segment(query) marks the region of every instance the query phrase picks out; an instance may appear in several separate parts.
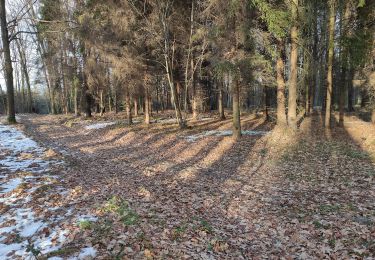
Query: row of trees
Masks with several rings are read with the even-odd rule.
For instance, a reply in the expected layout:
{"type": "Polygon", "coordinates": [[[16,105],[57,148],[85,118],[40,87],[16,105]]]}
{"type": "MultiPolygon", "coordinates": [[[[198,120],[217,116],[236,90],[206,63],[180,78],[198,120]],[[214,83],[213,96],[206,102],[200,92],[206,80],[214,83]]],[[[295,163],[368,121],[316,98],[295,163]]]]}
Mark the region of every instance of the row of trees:
{"type": "Polygon", "coordinates": [[[83,113],[89,118],[94,107],[100,114],[110,110],[116,111],[120,108],[126,110],[128,123],[132,124],[132,116],[143,110],[146,124],[150,123],[151,111],[173,108],[180,128],[185,127],[188,114],[197,119],[200,110],[217,108],[220,119],[225,119],[224,107],[231,107],[233,112],[234,136],[241,136],[240,113],[241,108],[264,107],[268,117],[268,108],[275,105],[278,125],[295,129],[301,116],[311,113],[314,106],[322,106],[325,113],[325,127],[332,126],[332,110],[337,106],[340,113],[340,124],[343,124],[345,110],[352,111],[356,102],[354,81],[361,84],[360,96],[363,104],[370,100],[374,91],[374,35],[375,3],[363,0],[164,0],[157,1],[143,0],[38,0],[19,0],[7,17],[5,0],[0,0],[3,60],[3,69],[7,84],[7,99],[9,122],[14,122],[14,82],[20,82],[22,109],[27,112],[36,110],[32,92],[30,71],[34,70],[34,83],[43,81],[48,96],[50,113],[83,113]],[[13,67],[17,68],[17,80],[13,80],[13,67]],[[30,57],[36,58],[31,64],[30,57]]]}

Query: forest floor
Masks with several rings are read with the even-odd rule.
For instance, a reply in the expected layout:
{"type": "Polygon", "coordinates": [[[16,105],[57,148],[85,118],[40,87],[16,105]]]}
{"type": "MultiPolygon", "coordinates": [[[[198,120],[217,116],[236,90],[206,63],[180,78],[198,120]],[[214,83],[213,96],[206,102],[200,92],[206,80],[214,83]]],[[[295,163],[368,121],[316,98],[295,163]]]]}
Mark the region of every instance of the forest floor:
{"type": "Polygon", "coordinates": [[[305,119],[297,133],[276,129],[261,116],[244,115],[242,119],[244,135],[238,142],[230,138],[231,120],[219,121],[208,114],[194,122],[190,122],[187,130],[178,130],[174,121],[165,113],[150,126],[142,125],[140,117],[132,127],[123,123],[124,114],[109,114],[89,120],[76,119],[72,116],[57,116],[19,115],[20,123],[16,128],[0,124],[0,255],[12,259],[36,256],[41,259],[260,259],[375,259],[375,126],[352,115],[345,118],[345,127],[326,131],[321,127],[319,114],[305,119]],[[13,147],[14,140],[25,140],[28,152],[13,147]],[[15,139],[9,144],[3,144],[3,137],[15,139]],[[15,168],[9,161],[19,162],[15,168]]]}

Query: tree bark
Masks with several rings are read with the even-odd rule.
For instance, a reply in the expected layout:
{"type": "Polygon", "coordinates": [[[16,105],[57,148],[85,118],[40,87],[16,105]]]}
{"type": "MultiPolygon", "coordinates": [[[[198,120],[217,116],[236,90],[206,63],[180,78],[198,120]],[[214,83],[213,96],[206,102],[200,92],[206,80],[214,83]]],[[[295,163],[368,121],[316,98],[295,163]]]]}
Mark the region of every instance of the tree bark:
{"type": "Polygon", "coordinates": [[[290,60],[291,64],[290,73],[290,83],[289,87],[288,108],[288,124],[291,129],[297,129],[297,97],[298,63],[298,28],[297,24],[298,14],[298,0],[293,0],[292,5],[292,22],[293,24],[291,30],[291,55],[290,60]]]}
{"type": "Polygon", "coordinates": [[[284,62],[283,58],[284,48],[284,43],[283,41],[279,41],[278,46],[278,56],[276,65],[277,77],[277,125],[282,127],[286,127],[287,126],[287,122],[285,104],[285,89],[284,68],[284,62]]]}
{"type": "Polygon", "coordinates": [[[133,98],[134,108],[134,115],[136,118],[139,114],[138,113],[138,98],[136,97],[133,98]]]}
{"type": "Polygon", "coordinates": [[[101,90],[100,91],[100,116],[103,116],[105,108],[103,93],[105,91],[101,90]]]}
{"type": "Polygon", "coordinates": [[[78,88],[79,82],[78,78],[74,78],[73,80],[74,94],[74,112],[75,116],[79,116],[80,112],[79,111],[78,92],[78,88]]]}
{"type": "Polygon", "coordinates": [[[328,62],[327,67],[328,65],[327,78],[327,87],[326,102],[325,125],[326,129],[331,127],[331,113],[333,86],[333,69],[334,47],[334,41],[335,19],[335,0],[330,0],[330,8],[329,27],[328,58],[328,62]]]}
{"type": "Polygon", "coordinates": [[[198,97],[196,88],[195,79],[194,77],[192,80],[192,119],[195,120],[198,118],[198,97]]]}
{"type": "Polygon", "coordinates": [[[150,109],[149,102],[149,92],[147,86],[145,89],[144,108],[145,106],[144,110],[145,118],[145,124],[150,124],[150,114],[149,107],[150,109]]]}
{"type": "Polygon", "coordinates": [[[219,90],[218,101],[219,115],[219,119],[221,120],[225,120],[224,104],[223,95],[223,88],[222,84],[219,84],[219,90]]]}
{"type": "Polygon", "coordinates": [[[16,123],[15,112],[14,92],[13,71],[11,56],[10,49],[10,44],[6,16],[5,0],[0,0],[0,18],[1,32],[3,48],[4,56],[4,73],[7,89],[7,98],[8,110],[7,108],[8,116],[8,123],[12,124],[16,123]]]}
{"type": "Polygon", "coordinates": [[[131,100],[129,90],[130,89],[126,88],[125,99],[126,112],[127,116],[127,121],[128,125],[131,125],[133,123],[132,120],[131,102],[131,100]]]}
{"type": "Polygon", "coordinates": [[[233,107],[233,136],[235,139],[239,139],[241,136],[241,131],[240,112],[240,89],[239,85],[238,80],[234,80],[234,82],[232,82],[233,90],[233,99],[232,103],[233,107]]]}

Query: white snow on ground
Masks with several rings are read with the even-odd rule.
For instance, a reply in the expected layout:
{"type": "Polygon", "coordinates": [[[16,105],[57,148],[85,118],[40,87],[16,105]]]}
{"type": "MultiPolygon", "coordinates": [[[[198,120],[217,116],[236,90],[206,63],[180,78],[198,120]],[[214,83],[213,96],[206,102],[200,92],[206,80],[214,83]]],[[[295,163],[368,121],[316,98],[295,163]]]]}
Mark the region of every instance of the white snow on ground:
{"type": "Polygon", "coordinates": [[[1,188],[0,193],[0,194],[5,193],[11,192],[12,191],[18,187],[18,185],[22,183],[22,179],[18,178],[14,178],[16,179],[12,179],[8,182],[3,183],[0,187],[1,188]]]}
{"type": "Polygon", "coordinates": [[[88,248],[83,248],[80,253],[78,257],[78,259],[82,259],[83,260],[89,258],[89,257],[94,258],[96,256],[97,250],[95,248],[91,247],[86,247],[88,248]]]}
{"type": "MultiPolygon", "coordinates": [[[[166,119],[161,119],[150,121],[153,123],[169,124],[173,124],[177,123],[177,119],[175,118],[164,118],[166,119]]],[[[196,121],[209,121],[214,119],[215,118],[207,117],[201,117],[196,119],[198,120],[196,121]]],[[[189,121],[193,120],[194,119],[190,118],[188,119],[186,120],[189,121]]]]}
{"type": "MultiPolygon", "coordinates": [[[[190,142],[194,142],[202,138],[212,136],[222,137],[223,136],[229,136],[233,135],[233,131],[231,130],[213,130],[209,131],[206,131],[202,133],[194,135],[186,136],[185,139],[190,142]]],[[[254,136],[265,135],[269,132],[265,131],[247,130],[246,130],[244,131],[242,131],[242,135],[254,136]]]]}
{"type": "MultiPolygon", "coordinates": [[[[87,215],[74,217],[74,208],[70,207],[51,207],[49,199],[49,194],[67,196],[69,191],[58,185],[53,186],[54,181],[58,181],[59,177],[48,174],[51,169],[51,166],[63,163],[56,160],[43,160],[46,149],[42,148],[34,141],[26,136],[20,131],[14,128],[0,124],[0,237],[0,260],[15,259],[35,259],[31,252],[27,252],[27,248],[31,246],[33,248],[40,251],[42,255],[58,250],[66,243],[70,242],[69,235],[71,231],[63,228],[63,226],[74,226],[78,218],[88,218],[94,222],[94,218],[87,215]],[[36,202],[33,197],[35,192],[42,187],[47,187],[46,193],[36,202]],[[33,208],[33,203],[37,204],[44,210],[36,212],[33,208]]],[[[88,255],[93,254],[93,250],[85,249],[84,253],[88,255]]],[[[60,258],[55,257],[55,260],[60,258]]]]}
{"type": "Polygon", "coordinates": [[[84,128],[87,130],[94,130],[106,128],[106,127],[111,126],[116,124],[116,122],[107,122],[105,123],[99,123],[88,125],[84,128]]]}

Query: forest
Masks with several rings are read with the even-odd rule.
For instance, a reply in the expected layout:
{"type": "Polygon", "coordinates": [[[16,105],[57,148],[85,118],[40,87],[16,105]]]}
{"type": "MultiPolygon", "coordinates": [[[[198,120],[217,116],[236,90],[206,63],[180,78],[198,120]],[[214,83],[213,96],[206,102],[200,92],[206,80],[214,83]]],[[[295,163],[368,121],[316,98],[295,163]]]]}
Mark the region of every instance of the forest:
{"type": "Polygon", "coordinates": [[[0,0],[0,259],[358,259],[373,259],[375,255],[375,0],[0,0]]]}

